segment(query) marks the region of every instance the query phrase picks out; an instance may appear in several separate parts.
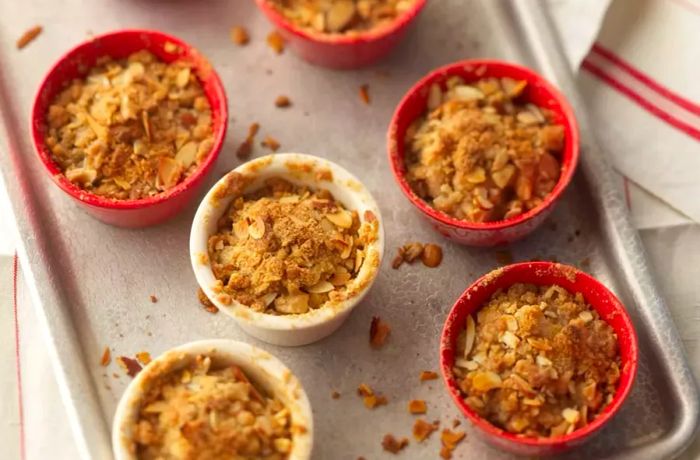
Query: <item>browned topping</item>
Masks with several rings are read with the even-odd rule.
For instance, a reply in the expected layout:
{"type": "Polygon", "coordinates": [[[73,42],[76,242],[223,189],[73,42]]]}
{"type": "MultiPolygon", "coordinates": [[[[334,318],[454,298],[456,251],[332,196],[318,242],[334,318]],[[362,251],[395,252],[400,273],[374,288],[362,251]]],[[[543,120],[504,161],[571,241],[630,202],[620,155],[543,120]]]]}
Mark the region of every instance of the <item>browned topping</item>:
{"type": "Polygon", "coordinates": [[[283,53],[285,46],[285,40],[276,30],[267,35],[266,41],[269,47],[278,55],[283,53]]]}
{"type": "Polygon", "coordinates": [[[547,110],[521,100],[528,83],[507,78],[500,79],[488,78],[467,85],[460,77],[449,77],[445,90],[435,83],[430,87],[426,115],[415,121],[406,132],[408,179],[414,191],[436,209],[458,219],[474,222],[489,222],[512,218],[538,206],[553,189],[559,178],[561,170],[560,162],[565,140],[564,126],[555,123],[553,115],[547,110]]]}
{"type": "Polygon", "coordinates": [[[158,297],[156,295],[152,294],[149,297],[151,302],[153,303],[157,303],[158,301],[158,297]]]}
{"type": "Polygon", "coordinates": [[[408,405],[408,409],[411,414],[423,414],[427,412],[427,406],[424,400],[410,400],[408,405]]]}
{"type": "Polygon", "coordinates": [[[247,158],[251,155],[254,143],[255,136],[256,136],[259,130],[259,124],[254,122],[250,125],[246,139],[242,143],[239,147],[236,153],[237,157],[241,159],[247,158]]]}
{"type": "Polygon", "coordinates": [[[430,268],[435,268],[441,264],[443,255],[441,247],[435,244],[425,244],[421,258],[424,265],[430,268]]]}
{"type": "Polygon", "coordinates": [[[373,390],[367,385],[363,383],[359,385],[358,390],[358,394],[363,398],[363,402],[366,408],[371,409],[388,404],[388,399],[384,396],[380,394],[375,394],[373,390]]]}
{"type": "Polygon", "coordinates": [[[141,371],[142,367],[136,360],[125,356],[120,356],[116,358],[116,361],[121,368],[131,377],[134,377],[141,371]]]}
{"type": "Polygon", "coordinates": [[[372,319],[370,329],[370,342],[371,346],[375,348],[379,348],[383,346],[386,340],[390,333],[391,329],[389,325],[378,316],[373,316],[372,319]]]}
{"type": "Polygon", "coordinates": [[[102,355],[100,361],[100,365],[102,366],[108,366],[111,360],[111,353],[109,347],[105,347],[102,355]]]}
{"type": "Polygon", "coordinates": [[[369,90],[369,85],[367,84],[363,84],[362,86],[361,84],[359,91],[360,99],[367,105],[369,105],[371,101],[370,99],[369,90]]]}
{"type": "Polygon", "coordinates": [[[337,391],[333,391],[331,394],[332,399],[336,399],[336,400],[340,398],[341,396],[341,394],[337,391]]]}
{"type": "Polygon", "coordinates": [[[620,376],[620,361],[616,336],[612,328],[589,307],[580,293],[573,294],[560,286],[539,286],[516,284],[504,291],[497,291],[477,313],[476,321],[469,315],[466,330],[458,337],[457,356],[453,370],[467,405],[489,422],[509,432],[531,437],[552,437],[571,433],[593,421],[612,399],[620,376]]]}
{"type": "Polygon", "coordinates": [[[197,293],[199,301],[206,311],[210,313],[214,314],[218,313],[218,309],[210,300],[206,295],[202,289],[200,288],[197,293]]]}
{"type": "Polygon", "coordinates": [[[298,26],[312,32],[327,34],[352,34],[389,25],[412,6],[415,0],[337,0],[333,1],[319,0],[268,0],[270,4],[289,20],[298,26]]]}
{"type": "Polygon", "coordinates": [[[419,442],[422,442],[430,436],[434,431],[438,429],[438,425],[434,423],[430,423],[422,419],[416,419],[415,423],[414,423],[412,432],[414,439],[419,442]]]}
{"type": "Polygon", "coordinates": [[[436,372],[430,371],[422,371],[420,374],[420,380],[421,382],[430,380],[434,380],[438,378],[438,374],[436,372]]]}
{"type": "Polygon", "coordinates": [[[48,110],[46,142],[54,159],[67,179],[81,188],[95,194],[119,200],[151,197],[174,187],[193,173],[210,153],[214,142],[212,128],[211,109],[202,87],[189,62],[179,60],[169,63],[160,61],[145,49],[120,60],[102,59],[92,68],[86,78],[73,80],[51,103],[48,110]]]}
{"type": "Polygon", "coordinates": [[[279,108],[286,108],[291,106],[291,101],[288,96],[283,95],[279,95],[275,100],[275,106],[279,108]]]}
{"type": "Polygon", "coordinates": [[[280,148],[281,144],[275,139],[272,136],[268,135],[262,140],[261,144],[262,146],[267,148],[275,152],[280,148]]]}
{"type": "Polygon", "coordinates": [[[382,445],[384,450],[394,454],[398,453],[407,446],[408,446],[409,442],[407,438],[403,438],[399,439],[395,438],[392,434],[386,434],[382,441],[382,445]]]}
{"type": "Polygon", "coordinates": [[[17,49],[22,49],[30,43],[39,36],[43,29],[42,26],[37,25],[31,28],[24,32],[22,36],[17,40],[16,45],[17,49]]]}
{"type": "Polygon", "coordinates": [[[378,221],[361,222],[356,211],[349,211],[326,190],[297,186],[283,179],[275,177],[267,180],[262,188],[233,200],[226,214],[219,220],[217,233],[209,238],[209,256],[214,274],[221,284],[220,290],[232,299],[257,311],[275,315],[300,314],[345,300],[357,289],[357,278],[371,244],[378,236],[378,221]]]}
{"type": "Polygon", "coordinates": [[[250,381],[241,369],[235,366],[214,368],[209,357],[200,355],[187,367],[160,376],[146,392],[134,429],[135,450],[137,458],[146,460],[167,458],[175,460],[197,459],[232,458],[279,460],[287,459],[293,444],[293,431],[290,411],[276,398],[266,395],[250,381]]]}
{"type": "Polygon", "coordinates": [[[230,35],[232,42],[240,46],[248,44],[250,39],[249,34],[246,28],[241,26],[236,26],[231,28],[230,35]]]}
{"type": "Polygon", "coordinates": [[[452,459],[452,452],[461,441],[465,438],[466,434],[465,432],[454,432],[448,429],[444,429],[441,434],[441,439],[442,447],[440,451],[440,456],[444,459],[452,459]]]}
{"type": "Polygon", "coordinates": [[[140,352],[136,353],[135,357],[140,363],[144,365],[148,365],[151,361],[151,358],[150,353],[143,351],[145,352],[140,352]]]}

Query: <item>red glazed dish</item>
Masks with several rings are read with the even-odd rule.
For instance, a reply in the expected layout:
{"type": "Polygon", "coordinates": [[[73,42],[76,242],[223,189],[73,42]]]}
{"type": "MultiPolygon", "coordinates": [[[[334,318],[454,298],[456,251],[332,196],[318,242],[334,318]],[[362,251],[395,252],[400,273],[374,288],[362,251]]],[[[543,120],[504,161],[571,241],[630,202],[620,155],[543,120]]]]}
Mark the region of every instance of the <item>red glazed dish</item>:
{"type": "Polygon", "coordinates": [[[553,210],[554,205],[561,196],[573,177],[579,158],[579,136],[578,127],[572,109],[562,95],[539,75],[530,69],[502,61],[492,60],[468,60],[447,65],[430,73],[410,89],[399,104],[390,123],[387,139],[389,159],[393,174],[401,189],[411,202],[431,223],[438,232],[461,244],[477,246],[492,246],[511,242],[522,238],[537,228],[553,210]],[[405,135],[412,122],[425,113],[430,86],[435,83],[445,88],[446,80],[453,76],[459,76],[468,82],[490,77],[502,78],[507,77],[517,80],[526,80],[528,84],[523,95],[524,100],[551,111],[555,122],[564,126],[565,143],[561,158],[561,174],[553,190],[547,195],[539,206],[512,218],[492,222],[478,223],[457,219],[435,209],[417,195],[410,186],[406,176],[405,151],[405,135]]]}
{"type": "Polygon", "coordinates": [[[459,409],[477,428],[487,441],[498,447],[520,455],[534,456],[561,453],[584,442],[603,427],[617,413],[631,390],[637,372],[638,362],[638,346],[636,333],[625,307],[604,285],[589,275],[569,266],[547,262],[529,262],[509,265],[496,270],[480,278],[467,288],[454,305],[448,315],[442,332],[440,348],[440,361],[443,378],[448,390],[459,409]],[[546,438],[523,437],[508,432],[492,424],[481,417],[465,403],[452,370],[455,362],[456,341],[466,322],[467,316],[475,312],[487,302],[496,291],[507,288],[518,282],[537,285],[558,285],[573,293],[580,292],[585,300],[614,331],[617,336],[621,367],[616,392],[612,400],[593,421],[569,434],[546,438]]]}
{"type": "Polygon", "coordinates": [[[389,25],[371,30],[348,35],[340,34],[327,34],[310,32],[299,27],[288,20],[272,7],[267,0],[256,0],[257,5],[278,30],[282,36],[296,53],[305,60],[313,64],[336,69],[351,69],[369,65],[377,61],[386,55],[399,43],[406,33],[410,25],[425,5],[427,0],[416,0],[409,10],[405,12],[389,25]]]}
{"type": "Polygon", "coordinates": [[[162,222],[175,215],[195,197],[207,174],[211,169],[221,149],[227,128],[227,103],[223,86],[218,76],[209,63],[198,51],[179,39],[157,31],[145,30],[122,30],[95,37],[73,48],[60,58],[43,79],[34,101],[31,117],[31,131],[34,144],[39,157],[53,181],[81,207],[96,218],[109,224],[125,227],[144,227],[162,222]],[[54,98],[69,82],[86,74],[99,58],[106,56],[117,59],[124,58],[137,51],[146,49],[165,62],[171,62],[177,59],[183,59],[193,64],[193,69],[201,83],[205,94],[211,106],[212,118],[213,145],[211,151],[196,170],[177,185],[155,196],[137,200],[116,200],[94,194],[82,189],[68,180],[53,159],[51,152],[45,142],[46,117],[48,108],[54,98]]]}

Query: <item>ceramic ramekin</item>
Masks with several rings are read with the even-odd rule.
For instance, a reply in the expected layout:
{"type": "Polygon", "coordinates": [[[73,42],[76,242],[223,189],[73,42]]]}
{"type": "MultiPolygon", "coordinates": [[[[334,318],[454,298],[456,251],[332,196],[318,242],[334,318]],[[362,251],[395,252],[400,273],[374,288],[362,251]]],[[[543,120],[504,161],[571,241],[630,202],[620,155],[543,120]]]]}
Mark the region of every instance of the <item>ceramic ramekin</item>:
{"type": "Polygon", "coordinates": [[[232,365],[239,366],[253,383],[278,398],[290,411],[293,430],[292,449],[289,455],[289,460],[308,460],[311,456],[313,441],[313,423],[311,406],[301,383],[281,361],[265,351],[247,344],[231,340],[205,340],[188,343],[168,351],[156,358],[141,371],[129,385],[120,400],[114,418],[112,435],[113,451],[116,460],[135,460],[133,430],[141,405],[143,396],[148,390],[162,375],[181,369],[190,363],[199,355],[205,355],[211,358],[213,367],[232,365]]]}
{"type": "Polygon", "coordinates": [[[190,257],[197,281],[206,294],[219,309],[232,317],[245,332],[263,341],[277,345],[294,346],[303,345],[322,339],[336,330],[345,320],[353,309],[368,292],[378,273],[384,247],[383,225],[377,204],[363,184],[341,166],[319,157],[295,153],[285,153],[262,157],[243,164],[221,179],[207,194],[200,204],[193,222],[190,238],[190,257]],[[347,209],[357,211],[362,223],[367,219],[366,210],[379,222],[377,239],[369,245],[363,264],[356,277],[348,285],[348,299],[302,314],[296,315],[273,315],[257,312],[235,301],[231,305],[222,304],[213,288],[216,279],[212,271],[208,256],[207,243],[209,237],[216,232],[217,221],[226,211],[233,199],[258,188],[270,177],[281,177],[295,184],[328,189],[347,209]]]}
{"type": "Polygon", "coordinates": [[[349,34],[326,34],[309,31],[299,27],[287,19],[269,4],[268,0],[256,0],[258,7],[279,31],[294,52],[310,63],[330,68],[345,69],[356,68],[369,65],[377,61],[389,53],[402,39],[415,19],[426,4],[426,0],[415,0],[411,7],[389,24],[369,31],[349,34]]]}
{"type": "Polygon", "coordinates": [[[30,127],[34,146],[45,169],[53,181],[82,208],[97,219],[109,224],[126,227],[144,227],[162,222],[175,215],[189,203],[197,194],[220,152],[226,134],[228,113],[226,96],[221,81],[209,62],[192,46],[175,37],[154,30],[121,30],[94,37],[70,50],[54,64],[42,81],[33,104],[30,127]],[[57,94],[72,80],[86,75],[99,58],[107,56],[119,59],[144,49],[166,62],[182,59],[192,64],[193,71],[199,79],[211,107],[212,115],[213,146],[210,153],[193,173],[176,186],[153,197],[135,200],[114,200],[85,191],[68,180],[54,160],[51,152],[45,142],[46,117],[49,106],[57,94]]]}
{"type": "Polygon", "coordinates": [[[468,287],[453,306],[447,318],[442,332],[440,348],[440,360],[443,379],[453,400],[462,413],[467,417],[488,442],[500,448],[520,455],[537,456],[561,453],[586,441],[601,429],[617,414],[632,388],[637,372],[639,353],[636,331],[625,308],[615,295],[593,277],[573,267],[549,262],[528,262],[505,266],[483,276],[468,287]],[[538,285],[559,285],[571,292],[580,292],[588,303],[613,329],[617,336],[621,363],[620,376],[615,397],[591,423],[567,435],[549,438],[535,438],[521,437],[500,429],[482,418],[465,403],[452,370],[455,359],[456,341],[460,333],[465,327],[467,316],[476,312],[498,289],[506,289],[515,283],[526,283],[538,285]]]}
{"type": "Polygon", "coordinates": [[[388,151],[390,164],[395,178],[404,194],[439,233],[461,244],[476,246],[492,246],[512,242],[524,237],[542,224],[571,181],[578,163],[579,151],[579,130],[573,111],[564,97],[541,76],[532,70],[515,64],[496,60],[468,60],[447,65],[430,73],[408,91],[396,109],[388,131],[388,151]],[[410,186],[406,177],[405,152],[405,137],[407,129],[418,118],[424,115],[430,86],[437,82],[444,90],[448,77],[459,76],[468,82],[490,77],[507,77],[528,82],[524,95],[524,100],[553,111],[555,122],[562,124],[565,130],[565,147],[560,159],[562,167],[560,177],[555,187],[539,206],[516,217],[495,222],[475,223],[457,219],[435,209],[418,196],[410,186]]]}

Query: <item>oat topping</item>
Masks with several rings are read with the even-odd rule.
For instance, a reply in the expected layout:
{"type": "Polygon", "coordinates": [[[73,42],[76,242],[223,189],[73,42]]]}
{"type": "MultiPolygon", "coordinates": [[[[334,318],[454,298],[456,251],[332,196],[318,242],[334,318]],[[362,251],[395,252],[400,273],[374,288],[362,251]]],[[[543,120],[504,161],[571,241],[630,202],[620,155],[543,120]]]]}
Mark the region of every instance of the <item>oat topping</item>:
{"type": "Polygon", "coordinates": [[[22,36],[17,40],[16,45],[17,49],[22,49],[36,39],[41,33],[43,29],[42,26],[37,25],[31,28],[24,32],[22,36]]]}
{"type": "Polygon", "coordinates": [[[436,372],[430,371],[422,371],[420,374],[420,380],[421,382],[430,380],[434,380],[438,378],[438,374],[436,372]]]}
{"type": "Polygon", "coordinates": [[[493,424],[510,432],[531,437],[549,437],[567,434],[590,423],[613,398],[620,375],[620,361],[616,336],[612,328],[589,307],[580,293],[573,294],[559,286],[539,286],[516,284],[504,291],[499,291],[477,312],[476,321],[470,315],[465,330],[458,339],[458,352],[453,371],[466,402],[473,410],[493,424]]]}
{"type": "Polygon", "coordinates": [[[486,78],[467,85],[459,76],[447,79],[447,89],[443,91],[436,83],[430,87],[426,115],[415,121],[406,132],[406,148],[407,177],[413,190],[434,208],[456,218],[472,222],[489,222],[512,218],[538,206],[557,184],[561,170],[561,157],[565,141],[564,126],[554,123],[551,112],[521,100],[528,83],[507,78],[486,78]]]}
{"type": "Polygon", "coordinates": [[[95,194],[115,199],[139,199],[156,195],[173,187],[195,171],[204,158],[210,154],[213,144],[213,137],[210,105],[196,76],[187,62],[179,61],[166,64],[144,49],[122,60],[101,59],[85,79],[74,79],[54,100],[48,108],[46,142],[55,160],[68,180],[83,189],[95,194]]]}
{"type": "Polygon", "coordinates": [[[221,296],[226,296],[257,311],[275,315],[300,314],[345,300],[352,292],[353,282],[363,264],[368,246],[377,239],[379,223],[374,219],[361,222],[357,212],[348,210],[326,190],[296,186],[281,178],[270,178],[263,187],[251,194],[234,199],[228,211],[219,221],[218,232],[209,239],[208,246],[213,271],[220,284],[221,296]]]}
{"type": "Polygon", "coordinates": [[[416,0],[268,0],[270,4],[284,16],[298,26],[313,32],[328,34],[353,34],[389,25],[414,4],[416,0]]]}
{"type": "Polygon", "coordinates": [[[380,348],[383,346],[391,331],[390,325],[377,316],[373,316],[370,327],[370,345],[374,348],[380,348]]]}
{"type": "Polygon", "coordinates": [[[100,365],[104,367],[108,366],[111,361],[111,353],[109,347],[106,346],[103,351],[100,361],[100,365]]]}
{"type": "Polygon", "coordinates": [[[398,453],[407,446],[408,446],[409,442],[407,438],[403,438],[397,439],[391,434],[386,434],[382,441],[382,446],[384,450],[394,454],[398,453]]]}
{"type": "Polygon", "coordinates": [[[193,459],[235,458],[275,460],[287,459],[292,447],[292,432],[290,411],[277,399],[267,395],[250,381],[241,369],[236,366],[213,368],[210,357],[200,355],[188,367],[161,376],[146,393],[137,419],[134,436],[138,459],[193,459]]]}
{"type": "Polygon", "coordinates": [[[197,293],[198,299],[200,303],[203,307],[205,311],[214,314],[218,313],[218,309],[211,301],[206,295],[202,289],[200,288],[197,293]]]}
{"type": "Polygon", "coordinates": [[[434,431],[438,429],[438,424],[434,423],[430,423],[422,419],[417,419],[414,423],[413,427],[412,432],[414,439],[420,443],[427,439],[434,431]]]}
{"type": "Polygon", "coordinates": [[[249,43],[250,39],[249,34],[246,28],[241,26],[236,26],[231,29],[230,33],[231,41],[239,46],[243,46],[249,43]]]}
{"type": "Polygon", "coordinates": [[[284,39],[277,31],[272,31],[274,32],[269,33],[266,39],[268,46],[278,55],[283,53],[285,48],[286,43],[284,39]]]}

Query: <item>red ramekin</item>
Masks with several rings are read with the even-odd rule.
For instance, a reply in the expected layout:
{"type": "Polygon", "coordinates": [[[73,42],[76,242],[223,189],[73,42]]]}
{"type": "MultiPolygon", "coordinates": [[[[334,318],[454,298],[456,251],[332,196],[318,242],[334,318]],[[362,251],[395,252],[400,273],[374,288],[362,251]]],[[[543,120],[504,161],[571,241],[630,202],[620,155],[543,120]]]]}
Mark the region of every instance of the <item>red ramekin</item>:
{"type": "Polygon", "coordinates": [[[477,431],[490,443],[505,450],[521,455],[535,456],[561,453],[588,440],[606,424],[619,410],[632,388],[638,365],[638,345],[636,332],[625,308],[615,295],[593,277],[573,267],[549,262],[529,262],[508,265],[483,276],[466,289],[454,305],[448,315],[442,332],[440,348],[440,365],[444,381],[453,400],[464,415],[477,427],[477,431]],[[476,312],[498,289],[505,289],[516,283],[526,283],[538,285],[559,285],[573,293],[580,292],[588,303],[613,329],[617,336],[621,362],[621,372],[616,393],[613,399],[591,423],[567,435],[550,438],[534,438],[520,437],[500,429],[482,418],[464,402],[452,370],[455,359],[456,341],[461,331],[465,328],[467,316],[476,312]]]}
{"type": "Polygon", "coordinates": [[[415,0],[411,7],[388,25],[360,33],[346,34],[326,34],[309,31],[299,27],[287,19],[270,5],[269,0],[256,0],[257,5],[273,24],[288,43],[291,49],[305,60],[313,64],[336,69],[348,69],[357,68],[369,65],[377,61],[386,55],[399,43],[406,33],[410,25],[425,5],[427,0],[415,0]]]}
{"type": "Polygon", "coordinates": [[[35,148],[41,161],[54,182],[94,217],[108,224],[125,227],[143,227],[160,223],[175,215],[195,197],[207,174],[211,170],[223,144],[227,128],[227,101],[222,83],[209,62],[195,49],[181,40],[158,31],[146,30],[120,30],[95,37],[75,47],[62,56],[44,77],[34,101],[31,117],[31,132],[35,148]],[[54,161],[50,150],[45,142],[46,117],[49,106],[57,94],[73,79],[84,77],[100,58],[105,56],[120,59],[144,48],[167,63],[181,58],[193,64],[193,69],[200,81],[211,106],[214,143],[210,153],[193,173],[176,186],[153,197],[134,200],[117,200],[104,197],[85,191],[69,181],[54,161]],[[168,43],[176,45],[174,50],[165,50],[168,43]]]}
{"type": "Polygon", "coordinates": [[[524,237],[538,227],[552,211],[555,203],[561,196],[573,177],[579,158],[579,130],[572,108],[561,94],[541,76],[530,69],[515,64],[497,60],[468,60],[447,65],[430,73],[411,88],[400,102],[392,118],[388,132],[388,151],[390,164],[395,178],[403,192],[439,233],[461,244],[476,246],[491,246],[509,243],[524,237]],[[560,160],[562,165],[561,175],[554,189],[538,207],[513,218],[495,222],[475,223],[457,219],[435,209],[418,196],[411,188],[406,177],[405,154],[405,134],[411,123],[425,113],[430,85],[436,83],[445,88],[446,80],[452,76],[460,76],[467,82],[489,77],[507,77],[528,82],[523,99],[536,105],[551,110],[554,116],[554,121],[563,125],[565,129],[565,146],[560,160]]]}

